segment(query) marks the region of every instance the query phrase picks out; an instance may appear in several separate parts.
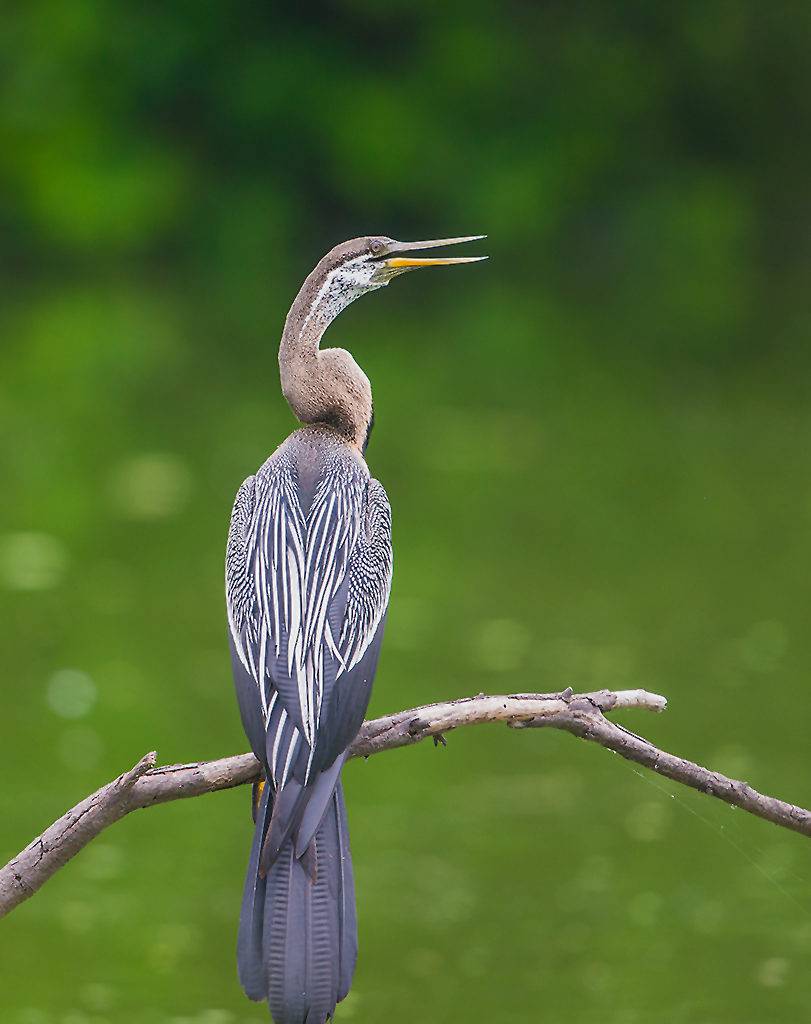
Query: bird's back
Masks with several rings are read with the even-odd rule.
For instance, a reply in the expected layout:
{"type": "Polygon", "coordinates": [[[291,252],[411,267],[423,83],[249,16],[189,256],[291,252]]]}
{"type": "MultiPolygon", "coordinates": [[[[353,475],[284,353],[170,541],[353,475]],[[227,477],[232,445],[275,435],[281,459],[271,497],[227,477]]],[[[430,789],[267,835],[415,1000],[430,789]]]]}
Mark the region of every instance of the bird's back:
{"type": "Polygon", "coordinates": [[[365,564],[368,546],[366,532],[369,503],[383,488],[370,478],[364,459],[328,427],[314,426],[295,431],[241,487],[234,506],[226,561],[226,585],[240,709],[257,757],[267,762],[272,780],[276,781],[266,735],[269,715],[279,703],[311,755],[330,760],[340,752],[328,741],[331,723],[323,714],[336,681],[345,673],[354,656],[348,638],[359,630],[366,644],[371,643],[370,627],[377,625],[386,607],[391,559],[377,578],[376,600],[366,621],[355,606],[359,595],[351,584],[365,564]]]}

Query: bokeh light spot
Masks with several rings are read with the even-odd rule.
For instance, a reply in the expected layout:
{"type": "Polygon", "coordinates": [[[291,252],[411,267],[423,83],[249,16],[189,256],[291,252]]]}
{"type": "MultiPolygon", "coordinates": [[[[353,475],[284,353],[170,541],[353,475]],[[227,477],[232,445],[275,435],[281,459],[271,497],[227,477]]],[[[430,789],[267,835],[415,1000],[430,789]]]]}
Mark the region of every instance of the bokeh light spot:
{"type": "Polygon", "coordinates": [[[91,677],[84,672],[73,669],[61,669],[53,674],[47,686],[47,701],[52,710],[61,717],[68,719],[78,719],[87,715],[95,704],[97,696],[97,688],[91,677]]]}
{"type": "Polygon", "coordinates": [[[90,902],[76,901],[71,901],[64,904],[60,909],[60,916],[63,927],[68,932],[79,935],[91,932],[96,916],[94,908],[90,902]]]}
{"type": "Polygon", "coordinates": [[[498,672],[507,672],[516,670],[524,664],[531,640],[528,629],[521,623],[511,619],[494,619],[480,625],[473,644],[473,654],[476,665],[483,670],[498,672]]]}
{"type": "Polygon", "coordinates": [[[111,844],[93,843],[84,856],[81,863],[83,876],[94,881],[106,881],[118,877],[123,871],[124,855],[120,847],[111,844]]]}
{"type": "Polygon", "coordinates": [[[7,589],[26,591],[39,591],[53,588],[61,582],[68,564],[67,548],[56,538],[46,533],[22,532],[6,534],[0,538],[0,580],[7,589]]]}
{"type": "Polygon", "coordinates": [[[84,1003],[92,1010],[98,1012],[110,1011],[116,999],[116,990],[110,985],[99,982],[92,982],[83,986],[81,990],[81,996],[84,1003]]]}
{"type": "Polygon", "coordinates": [[[779,957],[772,957],[761,962],[758,966],[756,973],[756,978],[759,984],[765,987],[772,988],[782,987],[786,982],[789,969],[789,963],[785,958],[779,957]]]}
{"type": "Polygon", "coordinates": [[[110,489],[112,503],[119,513],[127,518],[139,520],[149,520],[165,518],[178,513],[186,503],[191,489],[191,473],[185,464],[175,455],[168,453],[148,453],[134,456],[121,463],[114,472],[111,482],[110,489]]]}
{"type": "Polygon", "coordinates": [[[625,827],[631,837],[637,841],[646,842],[653,842],[661,839],[667,829],[669,816],[667,805],[663,802],[647,802],[634,806],[628,813],[625,820],[625,827]]]}

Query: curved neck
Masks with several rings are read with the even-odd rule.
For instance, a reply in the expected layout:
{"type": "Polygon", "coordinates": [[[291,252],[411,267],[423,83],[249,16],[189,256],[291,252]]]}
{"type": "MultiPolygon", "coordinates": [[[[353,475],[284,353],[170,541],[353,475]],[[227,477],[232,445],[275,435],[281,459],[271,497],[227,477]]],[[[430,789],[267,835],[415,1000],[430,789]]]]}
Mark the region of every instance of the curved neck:
{"type": "Polygon", "coordinates": [[[305,424],[325,423],[339,431],[349,443],[362,451],[367,438],[372,417],[372,395],[368,379],[349,353],[339,349],[320,350],[321,338],[332,320],[362,292],[340,287],[332,273],[323,276],[314,272],[304,283],[287,315],[279,349],[279,361],[282,391],[297,418],[305,424]]]}
{"type": "Polygon", "coordinates": [[[319,289],[312,273],[307,279],[297,295],[287,315],[281,339],[279,354],[280,363],[284,360],[297,360],[317,357],[322,336],[331,322],[340,310],[330,313],[328,306],[323,300],[323,294],[327,281],[319,289]]]}

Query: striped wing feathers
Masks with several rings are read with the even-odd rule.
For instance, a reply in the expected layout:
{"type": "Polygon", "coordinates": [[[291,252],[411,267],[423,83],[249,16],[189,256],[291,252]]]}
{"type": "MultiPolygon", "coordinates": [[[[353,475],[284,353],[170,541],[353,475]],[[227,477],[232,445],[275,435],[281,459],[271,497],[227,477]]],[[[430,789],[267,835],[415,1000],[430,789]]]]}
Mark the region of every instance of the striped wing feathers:
{"type": "Polygon", "coordinates": [[[378,481],[370,479],[368,484],[364,528],[361,532],[349,566],[349,582],[346,611],[338,647],[345,671],[349,671],[358,664],[375,634],[388,604],[392,575],[391,510],[385,491],[378,481]]]}
{"type": "Polygon", "coordinates": [[[342,462],[328,463],[315,486],[308,508],[303,508],[295,464],[289,456],[279,452],[256,477],[245,480],[235,502],[228,542],[226,585],[229,621],[238,657],[256,685],[268,738],[267,759],[274,784],[283,786],[303,740],[309,749],[307,775],[315,749],[322,707],[331,687],[358,662],[373,637],[387,604],[391,577],[390,510],[382,486],[342,462]],[[346,602],[342,623],[335,629],[330,614],[344,593],[346,602]]]}

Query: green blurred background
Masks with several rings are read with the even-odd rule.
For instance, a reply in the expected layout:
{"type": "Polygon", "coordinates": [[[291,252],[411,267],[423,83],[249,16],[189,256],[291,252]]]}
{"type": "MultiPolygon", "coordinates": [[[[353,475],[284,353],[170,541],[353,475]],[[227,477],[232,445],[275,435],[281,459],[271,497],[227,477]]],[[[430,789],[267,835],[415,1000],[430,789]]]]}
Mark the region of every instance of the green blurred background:
{"type": "MultiPolygon", "coordinates": [[[[155,747],[163,763],[220,756],[245,749],[231,686],[221,580],[225,532],[234,491],[294,425],[278,389],[276,349],[283,317],[303,277],[334,242],[371,231],[408,239],[488,231],[489,264],[410,276],[347,310],[327,338],[350,347],[373,381],[378,419],[368,458],[394,506],[396,568],[388,631],[371,712],[475,692],[643,686],[669,695],[665,716],[619,716],[664,747],[810,805],[811,382],[809,357],[811,9],[807,3],[698,2],[390,4],[360,0],[300,5],[92,0],[30,0],[3,10],[0,110],[0,648],[3,654],[0,862],[71,804],[155,747]]],[[[811,998],[811,866],[807,841],[663,781],[568,736],[489,727],[349,766],[346,774],[359,900],[361,951],[355,986],[338,1020],[750,1024],[803,1021],[811,998]]],[[[235,930],[251,828],[246,790],[134,814],[91,845],[0,929],[1,1024],[244,1024],[266,1019],[266,1009],[244,1000],[234,974],[235,930]]]]}

